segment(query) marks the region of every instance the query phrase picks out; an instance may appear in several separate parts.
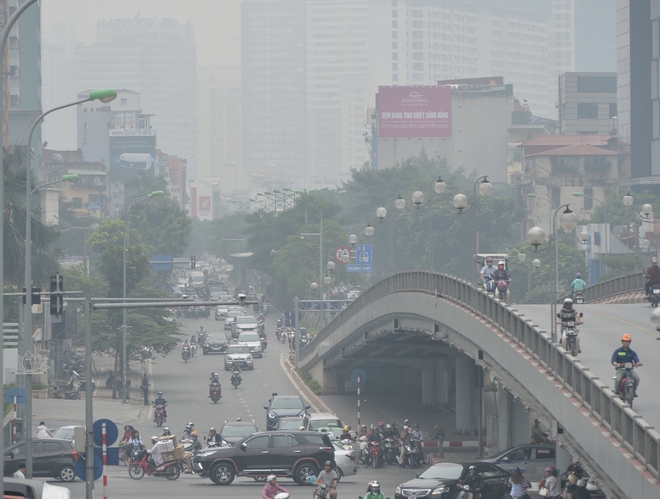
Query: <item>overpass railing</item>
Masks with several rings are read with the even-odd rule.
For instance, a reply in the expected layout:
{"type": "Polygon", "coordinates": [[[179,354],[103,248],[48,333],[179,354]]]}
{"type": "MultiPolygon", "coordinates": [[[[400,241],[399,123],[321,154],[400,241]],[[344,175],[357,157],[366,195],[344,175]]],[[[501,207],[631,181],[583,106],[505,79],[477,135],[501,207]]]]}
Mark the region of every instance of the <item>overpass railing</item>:
{"type": "MultiPolygon", "coordinates": [[[[300,352],[300,362],[302,366],[314,361],[318,351],[316,347],[336,330],[348,322],[363,308],[388,295],[400,292],[415,292],[428,294],[454,302],[490,323],[508,336],[531,355],[551,374],[601,423],[628,449],[657,480],[660,472],[660,434],[614,394],[612,390],[589,371],[586,367],[552,343],[550,336],[494,296],[466,282],[445,274],[412,271],[393,275],[380,281],[368,289],[324,328],[311,343],[300,352]]],[[[640,275],[622,277],[603,282],[600,293],[635,285],[640,275]]]]}
{"type": "Polygon", "coordinates": [[[644,290],[645,279],[643,277],[643,272],[615,277],[584,288],[585,299],[588,303],[600,299],[628,292],[644,290]]]}

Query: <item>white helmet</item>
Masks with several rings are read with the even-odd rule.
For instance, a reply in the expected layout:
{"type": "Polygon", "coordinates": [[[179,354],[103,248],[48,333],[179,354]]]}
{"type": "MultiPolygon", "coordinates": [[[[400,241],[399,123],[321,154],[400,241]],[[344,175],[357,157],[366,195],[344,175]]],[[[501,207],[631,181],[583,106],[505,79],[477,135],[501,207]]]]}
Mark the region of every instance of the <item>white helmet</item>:
{"type": "Polygon", "coordinates": [[[269,482],[273,480],[274,479],[276,479],[276,476],[272,474],[267,476],[267,482],[269,482]]]}
{"type": "Polygon", "coordinates": [[[501,265],[505,265],[505,262],[501,260],[499,261],[498,262],[498,266],[501,265]]]}
{"type": "Polygon", "coordinates": [[[565,304],[563,305],[569,304],[573,305],[573,300],[570,298],[566,298],[563,303],[565,304]]]}

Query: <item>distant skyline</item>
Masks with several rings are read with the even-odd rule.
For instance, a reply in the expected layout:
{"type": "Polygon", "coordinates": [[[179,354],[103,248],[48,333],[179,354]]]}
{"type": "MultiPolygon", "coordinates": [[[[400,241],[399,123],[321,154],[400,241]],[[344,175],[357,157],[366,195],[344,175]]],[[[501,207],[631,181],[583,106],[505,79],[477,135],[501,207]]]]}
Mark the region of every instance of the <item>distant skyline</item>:
{"type": "Polygon", "coordinates": [[[196,35],[198,66],[208,66],[222,64],[240,64],[240,8],[241,0],[189,0],[185,2],[178,0],[114,0],[110,3],[103,4],[103,9],[98,2],[86,0],[59,0],[55,2],[42,2],[42,25],[65,22],[75,25],[77,41],[87,44],[96,40],[96,24],[99,19],[132,18],[137,16],[142,17],[154,17],[175,18],[180,24],[190,20],[194,26],[196,35]]]}

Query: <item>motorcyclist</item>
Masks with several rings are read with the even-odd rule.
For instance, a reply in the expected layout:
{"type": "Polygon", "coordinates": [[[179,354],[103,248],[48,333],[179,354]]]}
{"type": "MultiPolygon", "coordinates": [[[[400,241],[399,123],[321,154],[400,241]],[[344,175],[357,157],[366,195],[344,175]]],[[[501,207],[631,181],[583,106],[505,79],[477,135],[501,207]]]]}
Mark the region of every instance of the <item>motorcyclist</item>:
{"type": "Polygon", "coordinates": [[[189,341],[190,346],[191,345],[197,345],[198,343],[197,338],[193,332],[189,341]]]}
{"type": "Polygon", "coordinates": [[[418,463],[423,465],[423,449],[422,444],[423,436],[418,424],[414,424],[413,429],[411,433],[411,437],[417,440],[416,444],[418,451],[418,463]]]}
{"type": "Polygon", "coordinates": [[[545,443],[549,442],[548,436],[546,432],[544,432],[540,424],[540,420],[535,418],[534,423],[532,429],[531,436],[535,444],[545,443]]]}
{"type": "Polygon", "coordinates": [[[207,334],[203,326],[200,326],[200,327],[197,332],[198,335],[205,336],[207,334]]]}
{"type": "Polygon", "coordinates": [[[346,426],[343,427],[343,432],[340,436],[340,441],[348,439],[348,440],[352,439],[352,437],[349,431],[350,431],[350,427],[346,425],[346,426]]]}
{"type": "Polygon", "coordinates": [[[544,478],[540,481],[538,486],[540,490],[543,487],[548,489],[547,495],[545,497],[548,499],[552,499],[560,497],[561,493],[561,483],[557,476],[557,471],[553,466],[549,466],[545,468],[545,474],[544,478]]]}
{"type": "Polygon", "coordinates": [[[222,442],[222,438],[220,436],[217,432],[215,427],[211,427],[209,431],[209,434],[207,438],[207,445],[210,446],[214,446],[218,447],[220,446],[222,442]]]}
{"type": "Polygon", "coordinates": [[[265,322],[265,318],[262,312],[257,319],[258,322],[265,322]]]}
{"type": "MultiPolygon", "coordinates": [[[[625,363],[632,363],[634,367],[640,366],[644,365],[640,361],[636,352],[630,349],[631,337],[627,332],[621,337],[622,346],[614,351],[612,355],[611,362],[617,370],[616,375],[615,388],[617,395],[622,378],[625,373],[625,363]]],[[[633,388],[635,398],[637,395],[637,389],[640,379],[638,374],[633,370],[630,371],[634,382],[633,388]]]]}
{"type": "Polygon", "coordinates": [[[236,363],[233,363],[231,373],[232,371],[232,375],[237,374],[238,374],[240,378],[240,375],[242,371],[241,367],[236,363]]]}
{"type": "Polygon", "coordinates": [[[575,292],[583,290],[586,284],[585,283],[581,276],[581,273],[576,273],[576,278],[572,281],[571,286],[571,297],[573,297],[575,292]]]}
{"type": "Polygon", "coordinates": [[[493,292],[495,287],[495,281],[491,280],[487,281],[486,280],[486,276],[492,276],[497,269],[498,268],[493,265],[493,261],[492,257],[487,257],[485,263],[484,267],[480,270],[480,275],[483,281],[484,279],[486,282],[486,288],[488,292],[493,292]]]}
{"type": "Polygon", "coordinates": [[[508,284],[512,281],[510,273],[505,268],[505,262],[502,260],[498,261],[497,269],[493,272],[492,276],[494,282],[504,281],[508,284]]]}
{"type": "Polygon", "coordinates": [[[367,490],[367,494],[361,499],[385,499],[384,494],[380,490],[380,485],[378,481],[374,480],[369,483],[367,490]]]}
{"type": "Polygon", "coordinates": [[[645,287],[646,296],[649,296],[651,293],[651,288],[653,284],[660,283],[660,269],[658,265],[658,257],[652,257],[651,261],[651,265],[645,272],[644,276],[647,280],[645,287]]]}
{"type": "Polygon", "coordinates": [[[211,384],[215,382],[215,383],[219,383],[219,376],[217,372],[212,372],[209,380],[211,384]]]}
{"type": "Polygon", "coordinates": [[[368,433],[367,425],[366,424],[362,424],[359,431],[358,438],[363,436],[366,437],[368,433]]]}
{"type": "Polygon", "coordinates": [[[565,324],[570,321],[572,321],[579,325],[583,324],[583,321],[579,314],[573,307],[573,300],[570,298],[565,298],[562,309],[557,313],[556,323],[562,325],[560,333],[559,344],[562,344],[565,327],[565,324]]]}
{"type": "Polygon", "coordinates": [[[183,441],[186,440],[192,440],[192,433],[194,425],[192,423],[188,423],[185,428],[181,435],[181,439],[179,439],[183,441]]]}
{"type": "MultiPolygon", "coordinates": [[[[409,443],[411,436],[410,432],[410,428],[408,425],[404,424],[400,438],[401,443],[399,455],[397,459],[399,464],[400,469],[403,465],[406,453],[406,449],[405,445],[409,443]]],[[[405,420],[408,421],[410,420],[405,420]]]]}
{"type": "MultiPolygon", "coordinates": [[[[324,464],[324,470],[320,472],[316,481],[316,485],[325,484],[327,488],[329,497],[332,499],[336,499],[337,495],[337,490],[336,490],[339,479],[338,475],[336,471],[332,469],[332,462],[328,460],[324,464]]],[[[315,498],[316,492],[315,490],[312,497],[315,498]]]]}
{"type": "Polygon", "coordinates": [[[183,341],[182,346],[182,354],[183,356],[183,352],[187,349],[190,350],[191,346],[188,338],[187,338],[183,341]]]}
{"type": "Polygon", "coordinates": [[[170,429],[168,427],[164,427],[162,436],[170,436],[172,435],[170,429]]]}
{"type": "Polygon", "coordinates": [[[483,486],[483,479],[480,475],[476,473],[476,465],[469,465],[469,474],[459,483],[462,485],[468,485],[471,493],[473,494],[473,499],[480,499],[480,492],[483,486]]]}
{"type": "Polygon", "coordinates": [[[150,470],[152,471],[163,463],[162,448],[163,448],[161,444],[158,440],[158,436],[152,436],[151,438],[152,448],[147,450],[147,453],[150,454],[149,463],[150,470]]]}
{"type": "Polygon", "coordinates": [[[262,499],[273,499],[279,493],[289,493],[288,490],[281,486],[276,483],[276,475],[269,475],[267,478],[267,484],[263,487],[261,497],[262,495],[262,499]]]}
{"type": "Polygon", "coordinates": [[[186,473],[192,473],[192,457],[194,453],[202,449],[202,445],[198,438],[198,434],[196,430],[191,430],[190,434],[192,441],[188,446],[184,447],[186,464],[187,466],[186,473]]]}
{"type": "MultiPolygon", "coordinates": [[[[164,417],[164,421],[167,421],[167,412],[166,408],[168,404],[167,400],[163,398],[163,392],[158,390],[157,394],[157,398],[154,400],[153,405],[156,406],[163,406],[164,410],[163,417],[164,417]]],[[[155,416],[154,418],[154,423],[155,421],[155,416]]]]}

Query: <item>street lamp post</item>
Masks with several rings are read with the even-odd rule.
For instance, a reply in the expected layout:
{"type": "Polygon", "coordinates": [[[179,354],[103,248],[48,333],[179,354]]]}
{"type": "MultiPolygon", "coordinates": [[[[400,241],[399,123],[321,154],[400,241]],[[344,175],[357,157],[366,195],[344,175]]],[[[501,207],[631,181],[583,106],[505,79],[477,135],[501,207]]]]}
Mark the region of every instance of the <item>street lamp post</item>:
{"type": "Polygon", "coordinates": [[[487,174],[476,179],[473,188],[473,198],[472,203],[468,208],[468,201],[466,196],[460,193],[455,195],[453,201],[454,206],[458,209],[458,214],[464,214],[471,211],[472,215],[472,261],[471,265],[473,268],[472,272],[477,272],[473,276],[477,283],[479,276],[479,269],[476,268],[475,263],[479,249],[477,226],[477,212],[478,208],[477,185],[479,193],[482,197],[489,197],[493,191],[493,185],[487,180],[487,174]]]}
{"type": "MultiPolygon", "coordinates": [[[[644,220],[648,220],[653,211],[652,205],[648,204],[644,204],[642,207],[641,212],[636,212],[635,229],[635,247],[634,268],[634,272],[637,273],[638,271],[639,255],[640,251],[639,230],[644,220]]],[[[634,199],[629,190],[626,195],[622,199],[623,204],[628,207],[632,206],[634,199]]]]}
{"type": "Polygon", "coordinates": [[[431,200],[433,191],[437,194],[443,194],[446,190],[446,184],[439,175],[430,181],[429,195],[429,200],[427,204],[428,210],[428,263],[430,272],[434,272],[434,262],[433,241],[434,243],[432,228],[432,211],[431,200]]]}
{"type": "MultiPolygon", "coordinates": [[[[147,200],[151,198],[160,196],[165,194],[164,191],[154,191],[146,196],[134,199],[127,205],[125,213],[123,256],[123,299],[126,300],[127,296],[127,251],[129,244],[129,216],[130,208],[135,204],[147,200]]],[[[122,386],[123,392],[122,401],[125,405],[127,397],[126,383],[127,369],[127,342],[126,338],[127,334],[126,329],[127,329],[126,308],[122,308],[123,317],[122,334],[122,386]]],[[[91,381],[91,373],[87,373],[87,379],[91,381]]],[[[88,380],[88,384],[92,383],[88,380]]]]}

